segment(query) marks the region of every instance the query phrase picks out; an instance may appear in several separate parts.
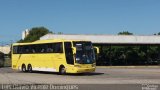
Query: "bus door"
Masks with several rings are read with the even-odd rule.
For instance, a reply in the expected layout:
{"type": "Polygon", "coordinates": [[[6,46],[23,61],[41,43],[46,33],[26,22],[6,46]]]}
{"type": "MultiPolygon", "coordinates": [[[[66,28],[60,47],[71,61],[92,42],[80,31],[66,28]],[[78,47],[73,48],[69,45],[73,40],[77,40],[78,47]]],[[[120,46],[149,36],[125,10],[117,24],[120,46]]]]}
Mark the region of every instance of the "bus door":
{"type": "Polygon", "coordinates": [[[73,65],[74,64],[74,60],[73,55],[72,46],[71,42],[64,42],[65,51],[65,55],[67,64],[73,65]]]}

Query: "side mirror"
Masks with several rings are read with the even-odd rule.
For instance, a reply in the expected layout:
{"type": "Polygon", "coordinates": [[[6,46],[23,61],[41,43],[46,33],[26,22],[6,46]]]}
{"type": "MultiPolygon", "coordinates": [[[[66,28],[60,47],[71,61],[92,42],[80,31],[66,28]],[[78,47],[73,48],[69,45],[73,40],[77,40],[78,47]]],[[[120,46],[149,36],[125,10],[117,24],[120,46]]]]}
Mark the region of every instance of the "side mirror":
{"type": "Polygon", "coordinates": [[[94,52],[97,54],[101,53],[99,52],[99,48],[95,46],[92,48],[94,48],[94,52]]]}

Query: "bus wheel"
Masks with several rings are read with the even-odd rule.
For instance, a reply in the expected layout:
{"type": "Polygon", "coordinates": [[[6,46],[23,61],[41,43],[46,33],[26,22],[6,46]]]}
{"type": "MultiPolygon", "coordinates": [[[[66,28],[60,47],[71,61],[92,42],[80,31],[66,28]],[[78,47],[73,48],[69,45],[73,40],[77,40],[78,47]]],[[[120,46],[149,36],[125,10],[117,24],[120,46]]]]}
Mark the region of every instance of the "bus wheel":
{"type": "Polygon", "coordinates": [[[25,64],[23,64],[21,70],[23,71],[21,72],[26,72],[26,68],[25,64]]]}
{"type": "Polygon", "coordinates": [[[66,71],[64,66],[60,66],[59,73],[61,75],[67,74],[66,73],[66,71]]]}
{"type": "Polygon", "coordinates": [[[28,72],[32,73],[30,72],[32,72],[32,67],[30,63],[28,66],[28,72]]]}

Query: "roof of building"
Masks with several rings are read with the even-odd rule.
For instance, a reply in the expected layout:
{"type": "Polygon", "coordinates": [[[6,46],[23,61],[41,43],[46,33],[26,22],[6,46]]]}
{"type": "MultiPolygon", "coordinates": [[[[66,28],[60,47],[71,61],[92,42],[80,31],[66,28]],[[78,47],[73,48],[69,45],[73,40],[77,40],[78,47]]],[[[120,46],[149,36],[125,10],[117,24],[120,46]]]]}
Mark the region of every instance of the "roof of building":
{"type": "Polygon", "coordinates": [[[101,44],[105,43],[103,44],[160,44],[160,36],[155,35],[149,36],[143,36],[127,35],[83,35],[75,34],[71,35],[67,34],[48,34],[43,36],[39,39],[41,40],[52,39],[69,39],[74,40],[72,39],[77,40],[86,40],[94,42],[93,43],[101,44]]]}

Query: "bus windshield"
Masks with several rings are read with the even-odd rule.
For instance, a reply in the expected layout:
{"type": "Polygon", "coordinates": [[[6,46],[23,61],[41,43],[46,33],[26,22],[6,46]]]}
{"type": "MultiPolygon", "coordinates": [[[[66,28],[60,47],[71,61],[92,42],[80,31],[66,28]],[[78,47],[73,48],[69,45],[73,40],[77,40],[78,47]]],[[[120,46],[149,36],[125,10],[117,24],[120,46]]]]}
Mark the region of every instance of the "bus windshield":
{"type": "Polygon", "coordinates": [[[95,61],[95,56],[94,51],[92,45],[92,43],[90,42],[74,42],[74,46],[76,47],[76,57],[75,62],[79,64],[93,64],[95,61]]]}

